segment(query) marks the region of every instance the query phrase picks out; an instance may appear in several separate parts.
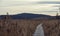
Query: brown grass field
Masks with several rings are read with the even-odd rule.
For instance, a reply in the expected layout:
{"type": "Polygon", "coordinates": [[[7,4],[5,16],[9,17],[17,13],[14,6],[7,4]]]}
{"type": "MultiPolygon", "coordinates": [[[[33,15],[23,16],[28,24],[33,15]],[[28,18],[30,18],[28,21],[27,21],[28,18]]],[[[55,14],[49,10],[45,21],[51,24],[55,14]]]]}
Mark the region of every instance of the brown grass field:
{"type": "Polygon", "coordinates": [[[1,19],[0,22],[0,36],[33,36],[34,33],[37,26],[38,25],[42,23],[43,25],[44,31],[44,35],[47,36],[60,36],[60,18],[59,20],[57,19],[49,19],[51,20],[45,19],[47,20],[41,19],[33,19],[35,20],[31,19],[33,20],[21,19],[15,19],[17,20],[11,19],[1,19]]]}

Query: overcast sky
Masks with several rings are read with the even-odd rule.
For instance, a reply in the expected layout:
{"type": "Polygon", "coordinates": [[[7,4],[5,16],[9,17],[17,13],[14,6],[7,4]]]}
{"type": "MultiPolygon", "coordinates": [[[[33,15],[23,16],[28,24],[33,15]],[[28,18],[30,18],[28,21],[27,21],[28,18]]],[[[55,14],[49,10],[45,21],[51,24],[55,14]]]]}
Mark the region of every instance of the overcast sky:
{"type": "MultiPolygon", "coordinates": [[[[4,15],[8,12],[10,14],[15,14],[24,13],[28,13],[41,14],[52,15],[56,15],[56,13],[57,13],[60,6],[60,0],[0,0],[0,15],[1,15],[5,14],[4,15]]],[[[60,12],[59,13],[60,15],[60,12]]]]}

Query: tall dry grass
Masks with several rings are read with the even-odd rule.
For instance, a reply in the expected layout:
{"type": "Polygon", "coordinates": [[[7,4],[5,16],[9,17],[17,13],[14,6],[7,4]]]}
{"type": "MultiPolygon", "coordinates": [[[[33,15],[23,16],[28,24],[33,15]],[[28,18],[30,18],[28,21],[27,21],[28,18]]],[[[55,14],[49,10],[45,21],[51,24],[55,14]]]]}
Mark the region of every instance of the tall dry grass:
{"type": "MultiPolygon", "coordinates": [[[[16,19],[16,20],[13,20],[13,19],[4,20],[4,19],[3,20],[0,20],[0,36],[33,36],[34,33],[37,26],[37,25],[39,25],[40,23],[43,23],[44,32],[45,36],[60,36],[60,31],[59,30],[60,30],[60,22],[58,23],[58,20],[56,19],[47,20],[47,19],[46,20],[43,20],[43,19],[36,19],[36,20],[34,19],[34,20],[26,20],[27,19],[23,20],[23,19],[16,19]]],[[[59,21],[60,21],[60,20],[59,21]]]]}

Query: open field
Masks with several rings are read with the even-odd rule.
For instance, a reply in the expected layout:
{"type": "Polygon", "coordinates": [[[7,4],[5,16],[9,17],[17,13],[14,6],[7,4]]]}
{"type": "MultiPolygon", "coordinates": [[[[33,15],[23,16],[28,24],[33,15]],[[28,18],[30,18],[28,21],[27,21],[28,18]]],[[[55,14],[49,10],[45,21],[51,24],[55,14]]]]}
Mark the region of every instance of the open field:
{"type": "Polygon", "coordinates": [[[49,19],[51,20],[45,19],[47,20],[41,19],[33,19],[35,20],[31,19],[33,20],[20,19],[15,19],[17,20],[11,19],[3,19],[1,20],[0,21],[0,36],[33,36],[34,33],[37,26],[38,25],[42,23],[43,25],[44,31],[44,35],[47,36],[60,36],[60,30],[59,32],[60,28],[60,18],[58,22],[58,19],[49,19]]]}

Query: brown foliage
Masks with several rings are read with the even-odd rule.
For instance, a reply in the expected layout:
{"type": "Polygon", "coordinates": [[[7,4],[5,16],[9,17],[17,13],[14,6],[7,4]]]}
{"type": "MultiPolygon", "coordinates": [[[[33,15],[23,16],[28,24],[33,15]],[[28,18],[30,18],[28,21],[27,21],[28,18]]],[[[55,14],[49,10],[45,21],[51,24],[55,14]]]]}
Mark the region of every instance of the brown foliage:
{"type": "MultiPolygon", "coordinates": [[[[40,20],[42,19],[34,20],[29,20],[17,19],[16,20],[10,19],[6,20],[2,19],[4,20],[0,20],[0,36],[33,36],[35,30],[38,24],[39,25],[41,23],[43,23],[43,25],[45,36],[60,36],[59,32],[60,34],[60,32],[59,29],[60,29],[59,25],[60,27],[60,22],[59,24],[57,19],[47,20],[40,20]]],[[[60,20],[59,19],[59,21],[60,21],[60,20]]]]}

